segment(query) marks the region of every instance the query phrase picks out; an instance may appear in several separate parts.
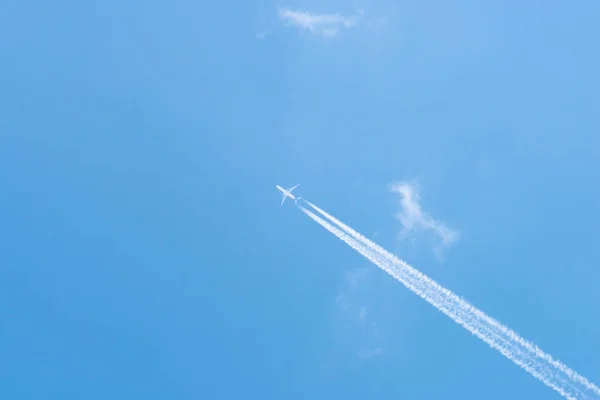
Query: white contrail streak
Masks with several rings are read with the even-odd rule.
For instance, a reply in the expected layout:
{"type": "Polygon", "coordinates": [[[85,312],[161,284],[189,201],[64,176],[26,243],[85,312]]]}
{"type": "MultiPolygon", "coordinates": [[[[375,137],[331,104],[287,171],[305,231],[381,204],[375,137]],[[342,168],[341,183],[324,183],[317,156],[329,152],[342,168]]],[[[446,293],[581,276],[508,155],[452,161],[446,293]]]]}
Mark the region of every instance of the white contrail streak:
{"type": "Polygon", "coordinates": [[[462,306],[467,308],[477,316],[498,329],[505,335],[536,355],[567,375],[572,379],[580,383],[600,396],[600,389],[586,379],[575,372],[565,365],[554,359],[549,355],[544,352],[534,344],[527,341],[521,337],[516,333],[496,320],[490,317],[453,293],[395,256],[351,228],[342,222],[315,205],[305,200],[311,207],[353,237],[384,257],[391,262],[398,265],[412,275],[425,282],[429,286],[449,297],[454,301],[462,306]]]}
{"type": "Polygon", "coordinates": [[[417,270],[316,206],[306,201],[313,209],[330,221],[326,221],[300,205],[301,210],[311,218],[386,272],[391,275],[411,290],[496,350],[564,397],[570,399],[587,399],[600,398],[600,389],[592,383],[552,357],[496,320],[490,317],[447,289],[444,288],[417,270]]]}

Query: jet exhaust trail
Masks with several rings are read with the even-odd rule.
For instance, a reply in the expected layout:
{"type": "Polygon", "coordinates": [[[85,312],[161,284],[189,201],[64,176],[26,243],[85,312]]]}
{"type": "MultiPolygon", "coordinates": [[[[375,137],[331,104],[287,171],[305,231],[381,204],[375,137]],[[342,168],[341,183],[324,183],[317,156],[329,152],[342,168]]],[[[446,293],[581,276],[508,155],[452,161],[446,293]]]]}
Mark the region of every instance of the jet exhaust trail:
{"type": "Polygon", "coordinates": [[[319,216],[299,204],[300,209],[312,219],[403,284],[412,291],[503,355],[549,387],[568,399],[600,399],[600,388],[562,363],[554,359],[532,343],[527,341],[498,321],[490,317],[461,298],[362,235],[315,205],[304,200],[319,216]]]}

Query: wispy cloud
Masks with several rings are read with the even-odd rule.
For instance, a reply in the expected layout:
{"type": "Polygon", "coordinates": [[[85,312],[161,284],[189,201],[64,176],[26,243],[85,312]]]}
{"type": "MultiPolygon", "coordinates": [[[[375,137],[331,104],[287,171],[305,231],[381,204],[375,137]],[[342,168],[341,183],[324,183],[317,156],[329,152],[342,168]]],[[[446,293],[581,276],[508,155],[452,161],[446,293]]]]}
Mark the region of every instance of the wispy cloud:
{"type": "Polygon", "coordinates": [[[362,359],[368,359],[379,356],[383,354],[384,350],[382,347],[377,347],[370,350],[360,352],[358,356],[362,359]]]}
{"type": "Polygon", "coordinates": [[[271,32],[267,30],[264,30],[260,31],[256,34],[256,38],[262,40],[266,39],[267,37],[271,35],[271,32]]]}
{"type": "Polygon", "coordinates": [[[278,14],[280,18],[297,27],[304,30],[307,30],[314,34],[318,34],[327,37],[332,37],[337,36],[341,28],[350,28],[355,27],[357,23],[357,19],[354,17],[345,16],[339,13],[329,14],[317,14],[304,11],[297,11],[284,8],[279,10],[278,14]]]}
{"type": "Polygon", "coordinates": [[[379,356],[384,353],[384,348],[380,346],[381,340],[378,327],[374,320],[367,305],[370,301],[371,296],[364,292],[370,286],[362,283],[368,279],[369,270],[366,268],[358,268],[349,271],[345,274],[345,278],[336,298],[336,303],[342,313],[345,328],[342,334],[344,338],[343,342],[351,346],[356,355],[362,359],[367,359],[379,356]]]}
{"type": "Polygon", "coordinates": [[[440,246],[436,248],[436,252],[440,257],[442,249],[447,247],[456,242],[459,238],[459,232],[449,228],[439,221],[434,219],[431,215],[423,210],[420,204],[420,186],[415,182],[410,182],[404,181],[395,183],[390,186],[391,191],[400,195],[400,202],[401,210],[395,215],[403,227],[401,234],[403,237],[407,237],[409,233],[420,230],[432,232],[440,238],[441,242],[440,246]]]}

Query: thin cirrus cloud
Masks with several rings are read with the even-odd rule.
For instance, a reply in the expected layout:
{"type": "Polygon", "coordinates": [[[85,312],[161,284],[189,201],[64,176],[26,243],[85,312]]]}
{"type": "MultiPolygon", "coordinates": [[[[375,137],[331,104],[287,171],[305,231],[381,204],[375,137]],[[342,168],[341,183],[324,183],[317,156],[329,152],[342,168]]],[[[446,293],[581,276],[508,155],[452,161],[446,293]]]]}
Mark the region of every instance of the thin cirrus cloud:
{"type": "Polygon", "coordinates": [[[372,315],[368,306],[372,299],[364,290],[370,286],[365,281],[369,279],[369,268],[357,268],[347,272],[343,284],[338,292],[336,299],[336,304],[341,312],[341,319],[337,325],[340,330],[337,334],[341,335],[336,341],[350,347],[352,352],[361,359],[368,359],[380,356],[384,353],[385,349],[381,345],[381,339],[378,327],[372,315]]]}
{"type": "Polygon", "coordinates": [[[430,214],[423,210],[420,204],[420,186],[414,182],[408,182],[404,181],[393,183],[390,187],[391,191],[400,195],[400,210],[395,216],[399,220],[403,227],[401,234],[402,237],[407,237],[410,233],[418,231],[425,231],[430,232],[437,236],[441,241],[440,245],[435,250],[439,257],[443,249],[448,247],[454,243],[459,239],[459,232],[449,228],[441,222],[433,218],[430,214]]]}
{"type": "Polygon", "coordinates": [[[327,37],[332,37],[337,36],[342,28],[351,28],[357,26],[357,19],[354,17],[345,16],[339,13],[329,14],[317,14],[304,11],[300,11],[284,8],[279,10],[278,14],[279,18],[285,21],[289,24],[293,25],[302,30],[307,30],[311,33],[327,37]]]}

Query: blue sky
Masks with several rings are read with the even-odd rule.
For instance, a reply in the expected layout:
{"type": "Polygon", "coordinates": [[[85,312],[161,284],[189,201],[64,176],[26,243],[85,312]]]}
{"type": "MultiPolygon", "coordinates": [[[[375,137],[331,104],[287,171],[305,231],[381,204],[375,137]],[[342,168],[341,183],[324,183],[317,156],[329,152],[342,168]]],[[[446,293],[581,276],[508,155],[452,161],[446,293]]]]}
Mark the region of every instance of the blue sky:
{"type": "Polygon", "coordinates": [[[178,399],[483,398],[555,398],[559,396],[445,317],[307,218],[290,203],[281,207],[275,183],[287,187],[301,182],[297,192],[338,217],[596,383],[600,382],[599,270],[600,180],[600,52],[600,6],[595,0],[491,3],[425,1],[298,1],[192,2],[124,1],[35,3],[9,0],[0,4],[0,207],[2,218],[0,241],[0,397],[14,399],[178,399]],[[415,197],[392,191],[396,182],[404,182],[415,197]],[[443,232],[456,234],[445,245],[443,232]],[[418,205],[422,213],[411,213],[409,205],[418,205]]]}

